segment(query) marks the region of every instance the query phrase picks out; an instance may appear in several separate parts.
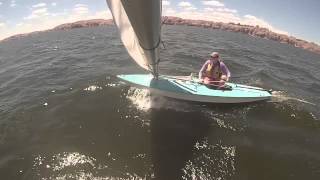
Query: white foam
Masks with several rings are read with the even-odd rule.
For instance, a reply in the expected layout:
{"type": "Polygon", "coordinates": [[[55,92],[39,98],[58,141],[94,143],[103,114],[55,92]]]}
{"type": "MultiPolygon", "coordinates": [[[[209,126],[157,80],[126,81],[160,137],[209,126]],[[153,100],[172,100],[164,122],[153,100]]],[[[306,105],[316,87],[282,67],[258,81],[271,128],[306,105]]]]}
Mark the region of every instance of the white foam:
{"type": "Polygon", "coordinates": [[[128,91],[127,97],[137,109],[144,111],[148,111],[151,107],[150,92],[148,90],[144,89],[138,89],[131,87],[128,91]]]}

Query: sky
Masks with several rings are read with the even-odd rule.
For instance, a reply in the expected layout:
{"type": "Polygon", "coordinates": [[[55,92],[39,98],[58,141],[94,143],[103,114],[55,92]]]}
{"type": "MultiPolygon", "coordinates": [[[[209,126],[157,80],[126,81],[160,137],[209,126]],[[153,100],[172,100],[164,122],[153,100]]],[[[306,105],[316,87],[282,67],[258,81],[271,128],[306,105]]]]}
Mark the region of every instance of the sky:
{"type": "MultiPolygon", "coordinates": [[[[224,22],[231,22],[252,25],[258,25],[269,29],[276,32],[293,36],[320,44],[320,0],[260,0],[163,0],[163,15],[176,16],[184,18],[208,20],[224,22]]],[[[49,29],[61,24],[81,20],[101,18],[104,19],[111,19],[111,14],[104,0],[0,0],[0,40],[15,34],[26,33],[36,31],[49,29]]]]}

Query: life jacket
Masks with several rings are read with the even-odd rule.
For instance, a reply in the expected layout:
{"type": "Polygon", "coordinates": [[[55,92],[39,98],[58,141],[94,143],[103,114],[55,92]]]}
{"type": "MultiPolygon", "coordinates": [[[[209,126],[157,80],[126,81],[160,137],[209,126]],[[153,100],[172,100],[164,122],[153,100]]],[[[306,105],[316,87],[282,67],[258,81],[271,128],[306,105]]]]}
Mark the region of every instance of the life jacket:
{"type": "Polygon", "coordinates": [[[205,76],[211,79],[218,80],[221,78],[222,74],[221,68],[220,66],[220,62],[219,60],[216,64],[210,63],[208,64],[205,72],[205,76]]]}

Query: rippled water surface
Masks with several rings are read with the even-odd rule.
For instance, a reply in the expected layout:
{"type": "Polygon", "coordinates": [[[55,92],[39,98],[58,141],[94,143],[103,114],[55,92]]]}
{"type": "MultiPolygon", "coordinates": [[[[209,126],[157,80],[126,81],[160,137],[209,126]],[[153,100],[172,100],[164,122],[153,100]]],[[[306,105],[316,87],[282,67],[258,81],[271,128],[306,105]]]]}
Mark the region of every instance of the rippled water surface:
{"type": "Polygon", "coordinates": [[[36,34],[23,38],[0,43],[0,179],[159,179],[163,180],[176,179],[208,179],[225,180],[229,179],[248,180],[320,179],[320,115],[319,111],[320,99],[320,56],[288,45],[235,33],[184,26],[164,26],[163,33],[166,49],[161,49],[160,73],[172,75],[186,75],[198,71],[210,52],[219,51],[232,73],[234,82],[270,88],[276,91],[274,98],[269,102],[239,105],[226,105],[191,103],[153,96],[146,90],[138,89],[121,82],[116,78],[116,74],[133,73],[146,73],[129,58],[119,39],[118,34],[113,26],[77,29],[67,31],[58,31],[36,34]]]}

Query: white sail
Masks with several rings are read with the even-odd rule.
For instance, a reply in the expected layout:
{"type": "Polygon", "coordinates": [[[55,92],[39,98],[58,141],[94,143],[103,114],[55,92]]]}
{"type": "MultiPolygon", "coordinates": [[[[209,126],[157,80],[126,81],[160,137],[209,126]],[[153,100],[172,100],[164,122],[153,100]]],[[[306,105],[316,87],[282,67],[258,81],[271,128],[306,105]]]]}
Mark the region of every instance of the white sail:
{"type": "Polygon", "coordinates": [[[142,67],[152,72],[157,76],[157,64],[159,61],[159,52],[161,21],[161,5],[160,0],[106,0],[111,11],[112,12],[114,21],[119,30],[121,37],[121,39],[128,52],[135,61],[142,67]]]}

